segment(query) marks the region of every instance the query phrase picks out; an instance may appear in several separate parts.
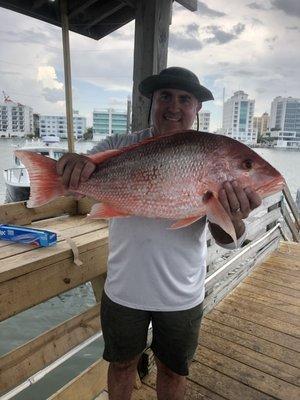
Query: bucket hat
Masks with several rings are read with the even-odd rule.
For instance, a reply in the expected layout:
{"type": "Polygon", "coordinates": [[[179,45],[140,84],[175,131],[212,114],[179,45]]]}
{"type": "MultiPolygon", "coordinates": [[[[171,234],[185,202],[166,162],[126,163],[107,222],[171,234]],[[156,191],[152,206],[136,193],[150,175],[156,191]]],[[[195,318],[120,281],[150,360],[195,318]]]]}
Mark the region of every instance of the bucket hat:
{"type": "Polygon", "coordinates": [[[139,90],[141,94],[148,98],[152,97],[154,91],[161,89],[169,88],[183,90],[193,94],[198,100],[202,102],[215,99],[214,98],[210,90],[200,84],[198,77],[194,73],[187,69],[179,67],[170,67],[161,71],[159,74],[150,76],[144,79],[139,85],[139,90]]]}

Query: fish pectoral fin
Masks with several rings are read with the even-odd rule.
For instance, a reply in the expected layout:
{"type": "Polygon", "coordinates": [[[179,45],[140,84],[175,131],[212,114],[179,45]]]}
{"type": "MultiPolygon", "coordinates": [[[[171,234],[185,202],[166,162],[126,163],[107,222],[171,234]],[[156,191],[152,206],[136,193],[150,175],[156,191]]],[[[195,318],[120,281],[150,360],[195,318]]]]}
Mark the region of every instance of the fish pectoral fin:
{"type": "Polygon", "coordinates": [[[88,218],[95,219],[106,219],[116,217],[126,217],[131,216],[127,213],[125,213],[121,211],[106,203],[97,203],[92,206],[90,214],[88,214],[88,218]]]}
{"type": "Polygon", "coordinates": [[[228,214],[222,205],[216,197],[211,193],[205,201],[206,208],[207,210],[206,214],[209,221],[217,225],[222,229],[229,235],[230,235],[234,242],[237,246],[237,239],[235,229],[231,220],[228,214]]]}
{"type": "Polygon", "coordinates": [[[172,224],[169,229],[177,229],[181,228],[186,227],[192,224],[203,217],[203,214],[202,214],[198,216],[189,217],[182,219],[179,220],[172,224]]]}

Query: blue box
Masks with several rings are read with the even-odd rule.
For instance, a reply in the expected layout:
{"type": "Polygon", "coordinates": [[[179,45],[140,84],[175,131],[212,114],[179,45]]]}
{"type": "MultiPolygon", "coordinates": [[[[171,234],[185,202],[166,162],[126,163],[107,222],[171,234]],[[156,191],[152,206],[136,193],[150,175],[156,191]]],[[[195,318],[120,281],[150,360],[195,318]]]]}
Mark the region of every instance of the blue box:
{"type": "Polygon", "coordinates": [[[38,229],[29,228],[21,226],[9,225],[0,224],[0,240],[6,240],[26,244],[31,244],[37,247],[48,247],[54,245],[57,241],[57,237],[56,233],[50,231],[38,229]]]}

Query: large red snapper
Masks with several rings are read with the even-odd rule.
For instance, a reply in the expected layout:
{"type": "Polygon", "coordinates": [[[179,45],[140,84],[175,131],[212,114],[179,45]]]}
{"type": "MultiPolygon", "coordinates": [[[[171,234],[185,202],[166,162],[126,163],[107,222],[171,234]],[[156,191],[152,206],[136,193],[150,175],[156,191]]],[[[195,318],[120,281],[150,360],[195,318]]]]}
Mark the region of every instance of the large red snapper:
{"type": "MultiPolygon", "coordinates": [[[[126,217],[132,215],[177,220],[171,227],[178,228],[186,226],[206,215],[210,221],[217,224],[236,241],[235,231],[230,218],[218,199],[218,193],[224,181],[236,179],[243,187],[249,186],[265,197],[284,188],[284,180],[280,173],[255,152],[242,143],[225,136],[191,130],[182,132],[175,132],[154,137],[121,149],[108,151],[90,156],[97,166],[89,180],[81,183],[74,193],[85,195],[102,202],[92,207],[90,218],[126,217]]],[[[31,190],[28,207],[37,207],[67,193],[56,171],[56,161],[29,151],[15,151],[16,156],[20,159],[29,171],[31,190]]]]}

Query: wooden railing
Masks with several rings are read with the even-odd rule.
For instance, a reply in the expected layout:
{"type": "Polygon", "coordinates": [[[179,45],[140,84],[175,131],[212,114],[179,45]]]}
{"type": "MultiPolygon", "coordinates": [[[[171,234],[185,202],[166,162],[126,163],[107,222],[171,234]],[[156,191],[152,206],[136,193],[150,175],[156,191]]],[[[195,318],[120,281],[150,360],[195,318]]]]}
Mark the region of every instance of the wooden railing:
{"type": "MultiPolygon", "coordinates": [[[[0,223],[7,223],[52,228],[59,232],[57,245],[50,248],[34,250],[26,246],[0,241],[0,322],[80,285],[88,281],[92,282],[96,304],[80,314],[43,333],[30,341],[0,357],[0,399],[7,400],[37,381],[89,343],[101,336],[99,313],[99,304],[106,274],[108,232],[106,222],[100,221],[83,222],[83,216],[90,210],[90,202],[84,198],[78,201],[68,198],[64,198],[38,209],[27,209],[24,203],[13,203],[0,206],[0,223]],[[65,237],[71,237],[78,250],[79,256],[83,264],[79,267],[74,265],[73,253],[65,237]],[[66,214],[69,217],[58,217],[66,214]]],[[[208,234],[208,247],[205,312],[207,312],[247,275],[249,271],[275,249],[281,239],[299,241],[299,213],[286,187],[284,191],[264,200],[262,205],[250,215],[247,221],[247,242],[241,249],[230,251],[217,245],[212,237],[208,234]]],[[[48,399],[92,400],[106,387],[107,363],[100,359],[48,399]]]]}

